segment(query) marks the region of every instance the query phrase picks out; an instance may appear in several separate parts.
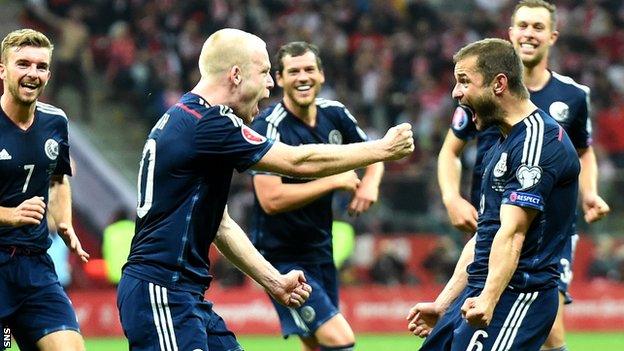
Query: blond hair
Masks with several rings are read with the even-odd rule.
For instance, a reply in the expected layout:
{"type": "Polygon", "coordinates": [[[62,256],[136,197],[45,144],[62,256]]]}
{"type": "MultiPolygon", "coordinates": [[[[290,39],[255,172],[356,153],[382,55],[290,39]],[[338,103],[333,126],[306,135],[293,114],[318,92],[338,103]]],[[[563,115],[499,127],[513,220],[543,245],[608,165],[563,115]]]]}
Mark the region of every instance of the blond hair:
{"type": "Polygon", "coordinates": [[[49,49],[51,55],[54,47],[53,45],[46,35],[38,31],[31,29],[18,29],[6,35],[1,44],[1,62],[6,63],[8,52],[10,48],[19,48],[29,46],[45,48],[49,49]]]}
{"type": "Polygon", "coordinates": [[[261,39],[255,35],[241,30],[229,28],[225,28],[213,33],[205,42],[202,48],[199,59],[199,69],[202,77],[206,77],[212,75],[222,73],[236,65],[244,69],[251,63],[251,55],[254,49],[266,49],[266,43],[261,39]]]}

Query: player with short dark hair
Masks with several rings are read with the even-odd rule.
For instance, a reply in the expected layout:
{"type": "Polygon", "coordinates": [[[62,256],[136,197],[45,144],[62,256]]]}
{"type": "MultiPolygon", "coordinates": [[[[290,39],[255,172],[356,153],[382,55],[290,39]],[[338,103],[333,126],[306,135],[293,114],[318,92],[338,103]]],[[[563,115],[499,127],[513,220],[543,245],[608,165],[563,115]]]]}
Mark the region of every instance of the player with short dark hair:
{"type": "Polygon", "coordinates": [[[333,145],[307,145],[292,147],[260,135],[247,126],[258,112],[258,102],[268,96],[273,83],[270,73],[270,64],[265,42],[256,36],[236,29],[222,29],[212,34],[205,42],[199,57],[200,81],[160,118],[150,132],[143,151],[138,178],[138,199],[136,231],[118,289],[117,301],[123,329],[132,350],[190,350],[231,351],[242,350],[234,335],[212,308],[212,303],[204,300],[204,293],[210,283],[208,251],[212,241],[225,257],[260,284],[275,299],[288,307],[298,307],[309,297],[310,289],[302,272],[294,269],[282,275],[258,253],[242,230],[229,216],[226,205],[233,169],[241,172],[250,168],[258,170],[307,177],[331,175],[377,162],[404,157],[413,151],[413,140],[409,125],[400,125],[390,129],[382,140],[341,146],[333,145]]]}
{"type": "MultiPolygon", "coordinates": [[[[254,172],[253,181],[256,200],[253,214],[252,241],[265,258],[283,273],[295,268],[303,271],[313,290],[309,300],[297,309],[274,304],[279,315],[283,336],[298,335],[302,342],[303,351],[326,350],[352,350],[355,342],[353,331],[339,309],[337,269],[334,264],[332,249],[332,200],[334,191],[343,190],[354,194],[348,209],[350,213],[356,215],[365,211],[377,200],[379,187],[384,168],[382,163],[376,163],[367,167],[361,182],[354,171],[317,179],[291,177],[272,173],[254,172]]],[[[283,90],[283,99],[265,110],[254,120],[252,127],[261,134],[289,145],[322,144],[345,144],[366,141],[367,137],[346,107],[339,102],[316,97],[325,79],[317,46],[305,42],[292,42],[282,46],[276,54],[276,82],[283,90]]]]}
{"type": "Polygon", "coordinates": [[[51,244],[47,222],[48,214],[57,225],[58,233],[70,249],[86,262],[89,256],[82,248],[72,226],[70,184],[67,176],[71,176],[68,136],[68,118],[60,108],[37,101],[50,79],[50,70],[53,45],[43,33],[29,29],[20,29],[10,33],[3,39],[1,49],[0,77],[5,83],[0,101],[0,326],[9,327],[21,350],[59,351],[64,350],[84,350],[84,343],[79,331],[79,326],[69,298],[59,283],[52,261],[47,252],[51,244]]]}
{"type": "Polygon", "coordinates": [[[481,131],[496,125],[500,130],[501,136],[483,158],[484,170],[480,193],[477,233],[465,246],[453,275],[435,302],[416,304],[410,311],[408,328],[416,335],[427,338],[420,350],[538,350],[546,339],[557,314],[558,305],[557,270],[560,254],[569,238],[569,231],[574,223],[580,166],[574,146],[561,126],[551,117],[529,100],[526,87],[509,82],[522,82],[522,62],[511,43],[500,39],[485,39],[464,47],[454,56],[456,84],[452,96],[472,112],[477,129],[481,131]]]}
{"type": "MultiPolygon", "coordinates": [[[[609,207],[598,194],[597,189],[598,174],[595,154],[592,147],[590,111],[590,91],[588,87],[576,83],[572,78],[561,75],[548,69],[548,58],[550,49],[555,43],[559,34],[556,28],[556,6],[543,0],[524,0],[517,3],[512,15],[509,36],[522,60],[524,68],[524,82],[529,90],[531,101],[558,121],[565,129],[577,150],[581,163],[580,190],[585,219],[589,223],[599,220],[609,212],[609,207]]],[[[446,137],[438,158],[438,178],[442,195],[451,223],[460,230],[471,233],[476,230],[477,210],[484,164],[481,159],[501,135],[497,127],[477,132],[469,112],[460,106],[456,109],[451,127],[446,137]],[[468,141],[477,138],[477,156],[473,171],[470,203],[461,197],[459,189],[461,174],[460,157],[468,141]]],[[[567,289],[572,277],[573,252],[578,238],[575,226],[570,229],[570,237],[563,251],[559,264],[561,301],[558,315],[552,331],[544,346],[547,350],[565,350],[563,315],[563,304],[572,301],[567,289]]]]}

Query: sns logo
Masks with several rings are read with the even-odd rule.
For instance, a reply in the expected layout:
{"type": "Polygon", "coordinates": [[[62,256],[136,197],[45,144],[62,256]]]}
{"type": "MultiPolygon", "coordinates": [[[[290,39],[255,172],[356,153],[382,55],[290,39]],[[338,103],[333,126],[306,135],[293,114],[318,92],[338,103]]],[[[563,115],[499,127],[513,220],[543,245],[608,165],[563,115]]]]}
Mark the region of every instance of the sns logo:
{"type": "Polygon", "coordinates": [[[3,349],[7,348],[11,348],[11,332],[10,328],[7,327],[3,327],[3,334],[2,343],[3,349]]]}
{"type": "Polygon", "coordinates": [[[244,125],[241,128],[241,132],[244,139],[251,144],[257,145],[265,142],[266,138],[262,136],[250,128],[244,125]]]}

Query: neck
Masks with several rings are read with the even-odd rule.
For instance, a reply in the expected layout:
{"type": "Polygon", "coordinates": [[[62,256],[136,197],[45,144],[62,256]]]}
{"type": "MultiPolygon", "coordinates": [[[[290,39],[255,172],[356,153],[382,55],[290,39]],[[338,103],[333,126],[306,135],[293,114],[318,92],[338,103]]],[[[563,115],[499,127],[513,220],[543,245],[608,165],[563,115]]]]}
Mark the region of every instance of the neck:
{"type": "Polygon", "coordinates": [[[524,66],[524,83],[527,88],[531,91],[538,91],[542,89],[547,83],[550,78],[551,74],[547,68],[547,55],[544,59],[535,66],[531,67],[524,66]]]}
{"type": "Polygon", "coordinates": [[[232,107],[233,100],[232,98],[233,94],[224,85],[216,84],[208,79],[202,78],[197,84],[191,91],[193,93],[200,96],[207,102],[211,105],[224,105],[232,107]]]}
{"type": "Polygon", "coordinates": [[[316,123],[316,119],[317,111],[316,103],[313,101],[310,105],[303,107],[295,103],[290,99],[284,95],[283,100],[286,108],[294,115],[299,119],[308,125],[314,127],[316,123]]]}
{"type": "Polygon", "coordinates": [[[13,121],[17,125],[22,128],[27,128],[31,125],[34,120],[34,115],[36,104],[35,102],[28,104],[22,104],[15,100],[11,94],[6,91],[0,98],[0,105],[2,109],[9,119],[13,121]]]}
{"type": "Polygon", "coordinates": [[[509,96],[509,100],[506,106],[510,106],[505,109],[505,116],[502,123],[499,126],[503,135],[506,137],[514,126],[532,113],[537,107],[529,99],[525,99],[517,98],[513,96],[509,96]]]}

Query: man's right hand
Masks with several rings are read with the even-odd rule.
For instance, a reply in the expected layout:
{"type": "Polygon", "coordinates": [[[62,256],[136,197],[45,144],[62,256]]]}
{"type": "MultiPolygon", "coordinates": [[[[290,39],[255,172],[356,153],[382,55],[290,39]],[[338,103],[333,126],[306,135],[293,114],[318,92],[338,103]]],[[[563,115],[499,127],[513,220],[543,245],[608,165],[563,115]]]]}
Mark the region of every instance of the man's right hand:
{"type": "Polygon", "coordinates": [[[478,212],[471,203],[459,196],[451,200],[444,202],[451,224],[456,228],[467,233],[475,233],[477,228],[478,212]]]}
{"type": "Polygon", "coordinates": [[[22,203],[13,209],[12,214],[10,220],[10,225],[14,227],[18,227],[28,225],[39,225],[45,214],[46,205],[44,202],[42,197],[35,196],[22,202],[22,203]]]}
{"type": "Polygon", "coordinates": [[[387,160],[395,160],[400,159],[412,153],[414,149],[414,144],[413,135],[410,123],[403,123],[389,129],[382,140],[387,146],[387,150],[390,154],[387,160]]]}
{"type": "Polygon", "coordinates": [[[439,309],[435,302],[426,302],[422,303],[418,303],[413,307],[411,308],[407,317],[408,323],[408,328],[413,334],[422,338],[427,337],[430,333],[443,313],[439,309]]]}

